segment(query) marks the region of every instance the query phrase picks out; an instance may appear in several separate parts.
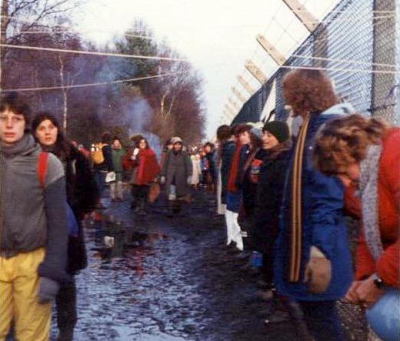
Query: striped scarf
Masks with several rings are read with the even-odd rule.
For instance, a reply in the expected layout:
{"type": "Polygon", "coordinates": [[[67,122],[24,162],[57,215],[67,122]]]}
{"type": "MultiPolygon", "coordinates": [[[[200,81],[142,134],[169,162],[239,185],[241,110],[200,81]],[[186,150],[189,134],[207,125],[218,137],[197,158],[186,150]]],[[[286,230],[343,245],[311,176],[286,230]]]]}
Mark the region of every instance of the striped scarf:
{"type": "Polygon", "coordinates": [[[292,178],[291,194],[292,198],[291,211],[291,219],[289,267],[289,282],[297,282],[300,280],[300,276],[302,248],[302,227],[302,181],[304,150],[311,114],[307,114],[305,117],[299,133],[295,149],[292,178]]]}

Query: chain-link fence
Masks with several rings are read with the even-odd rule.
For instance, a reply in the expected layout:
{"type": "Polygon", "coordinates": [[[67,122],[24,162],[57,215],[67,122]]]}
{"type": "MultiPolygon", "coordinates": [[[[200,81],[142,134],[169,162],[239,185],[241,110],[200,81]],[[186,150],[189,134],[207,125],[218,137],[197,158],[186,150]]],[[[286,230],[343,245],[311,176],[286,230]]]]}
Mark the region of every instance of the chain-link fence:
{"type": "MultiPolygon", "coordinates": [[[[400,64],[400,21],[400,0],[343,0],[329,13],[317,28],[270,78],[266,84],[244,104],[243,108],[235,118],[234,123],[253,121],[259,121],[265,113],[264,106],[271,94],[271,90],[275,84],[275,102],[276,120],[287,120],[289,112],[285,107],[285,103],[282,93],[282,81],[286,73],[292,68],[307,67],[322,68],[326,70],[335,84],[336,90],[343,100],[352,104],[356,110],[365,115],[372,115],[381,117],[396,125],[400,125],[400,73],[398,65],[400,64]]],[[[339,308],[347,335],[349,340],[368,340],[368,330],[364,314],[361,308],[341,301],[339,308]]],[[[356,239],[353,233],[358,229],[352,228],[353,244],[356,239]]]]}
{"type": "Polygon", "coordinates": [[[271,84],[276,83],[276,118],[280,120],[286,119],[288,115],[281,91],[281,86],[284,75],[292,68],[305,67],[313,67],[325,69],[334,82],[338,93],[344,101],[349,102],[354,106],[356,110],[366,115],[373,115],[386,118],[389,122],[400,125],[400,72],[396,66],[400,61],[400,24],[398,20],[400,13],[400,0],[342,0],[325,18],[317,28],[270,78],[264,86],[246,102],[234,122],[244,122],[251,112],[251,121],[261,118],[264,105],[270,95],[271,84]]]}

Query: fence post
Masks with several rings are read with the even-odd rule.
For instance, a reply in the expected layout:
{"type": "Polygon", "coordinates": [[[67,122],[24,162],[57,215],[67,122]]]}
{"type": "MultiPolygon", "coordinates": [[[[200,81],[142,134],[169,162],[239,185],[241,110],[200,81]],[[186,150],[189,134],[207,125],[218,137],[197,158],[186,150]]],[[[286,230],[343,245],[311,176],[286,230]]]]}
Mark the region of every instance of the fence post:
{"type": "MultiPolygon", "coordinates": [[[[392,65],[396,64],[396,14],[396,0],[374,0],[373,8],[374,12],[373,43],[373,63],[376,63],[392,65]],[[391,13],[386,18],[382,19],[382,13],[391,13]],[[390,12],[379,12],[381,11],[392,11],[390,12]]],[[[396,84],[396,78],[395,73],[374,73],[372,76],[371,111],[371,115],[382,117],[393,123],[395,119],[395,108],[393,100],[387,101],[391,90],[396,84]]],[[[381,70],[394,71],[395,68],[373,65],[373,71],[381,70]]]]}
{"type": "Polygon", "coordinates": [[[252,96],[256,91],[242,76],[238,75],[237,78],[238,80],[241,84],[249,93],[252,96]]]}

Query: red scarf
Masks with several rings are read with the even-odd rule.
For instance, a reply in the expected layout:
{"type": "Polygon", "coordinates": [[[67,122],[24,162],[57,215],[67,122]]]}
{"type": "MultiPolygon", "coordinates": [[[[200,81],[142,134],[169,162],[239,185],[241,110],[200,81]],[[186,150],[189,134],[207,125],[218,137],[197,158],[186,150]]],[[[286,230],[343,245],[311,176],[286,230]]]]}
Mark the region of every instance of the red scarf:
{"type": "Polygon", "coordinates": [[[140,149],[138,154],[139,160],[139,164],[137,173],[136,184],[139,185],[146,185],[154,181],[154,180],[159,173],[160,169],[155,152],[151,148],[147,149],[140,149]]]}
{"type": "Polygon", "coordinates": [[[241,153],[242,145],[239,140],[236,143],[236,147],[235,152],[231,166],[230,171],[228,182],[228,187],[227,187],[229,192],[237,192],[238,189],[236,185],[239,169],[240,157],[241,153]]]}

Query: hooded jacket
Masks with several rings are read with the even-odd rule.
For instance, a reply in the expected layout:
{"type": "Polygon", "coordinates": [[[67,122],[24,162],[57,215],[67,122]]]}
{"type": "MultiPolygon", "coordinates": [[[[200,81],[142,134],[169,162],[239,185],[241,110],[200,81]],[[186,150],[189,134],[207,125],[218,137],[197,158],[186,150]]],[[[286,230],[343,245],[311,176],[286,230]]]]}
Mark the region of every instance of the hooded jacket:
{"type": "Polygon", "coordinates": [[[7,257],[12,257],[20,253],[33,251],[44,246],[46,252],[46,256],[38,271],[40,276],[50,278],[59,282],[67,281],[69,277],[66,272],[68,231],[67,227],[66,190],[64,172],[62,164],[55,155],[49,154],[44,190],[40,183],[38,173],[38,159],[41,152],[40,146],[34,142],[33,136],[26,135],[18,142],[9,149],[3,146],[0,150],[0,252],[7,257]]]}
{"type": "Polygon", "coordinates": [[[279,223],[279,234],[276,246],[274,273],[275,284],[280,293],[298,300],[313,301],[337,300],[345,295],[353,279],[352,263],[349,245],[347,227],[345,223],[343,214],[344,198],[344,187],[338,178],[326,176],[317,170],[313,165],[312,159],[316,134],[321,127],[330,120],[353,111],[350,104],[337,104],[324,112],[311,114],[303,151],[302,175],[301,184],[301,212],[302,216],[300,238],[300,279],[296,282],[289,281],[289,268],[294,235],[291,231],[292,219],[291,212],[291,205],[293,205],[292,194],[295,188],[291,180],[295,170],[294,159],[297,140],[292,149],[284,190],[283,201],[280,212],[279,223]],[[307,286],[304,282],[304,274],[305,268],[310,258],[310,246],[317,246],[330,261],[332,266],[332,278],[329,286],[325,292],[320,294],[313,294],[307,291],[307,286]]]}

